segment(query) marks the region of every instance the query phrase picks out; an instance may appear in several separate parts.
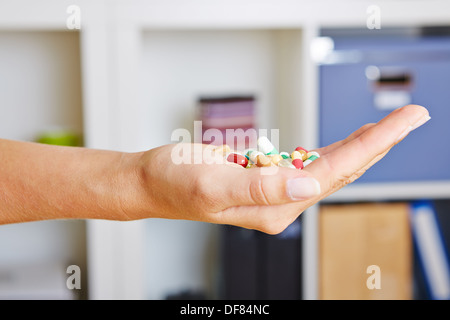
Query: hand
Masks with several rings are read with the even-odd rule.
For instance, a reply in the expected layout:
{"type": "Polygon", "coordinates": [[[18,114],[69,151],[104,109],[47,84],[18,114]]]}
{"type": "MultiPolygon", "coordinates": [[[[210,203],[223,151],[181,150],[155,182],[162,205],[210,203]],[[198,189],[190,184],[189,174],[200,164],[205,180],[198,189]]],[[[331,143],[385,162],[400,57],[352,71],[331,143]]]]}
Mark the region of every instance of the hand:
{"type": "MultiPolygon", "coordinates": [[[[171,160],[171,152],[176,145],[166,145],[143,153],[140,159],[140,168],[141,183],[145,191],[139,206],[127,214],[132,219],[152,217],[192,220],[221,224],[228,224],[256,230],[271,234],[280,233],[306,209],[332,193],[355,180],[374,164],[386,155],[391,148],[405,137],[408,133],[424,123],[429,119],[428,111],[423,107],[415,105],[408,105],[394,111],[376,124],[365,125],[345,139],[323,148],[317,150],[321,157],[302,170],[278,167],[277,174],[265,174],[272,168],[257,168],[245,169],[237,165],[211,164],[210,158],[200,164],[174,164],[171,160]]],[[[201,152],[205,157],[215,157],[206,151],[208,147],[202,144],[199,153],[193,153],[193,157],[198,157],[201,152]]]]}

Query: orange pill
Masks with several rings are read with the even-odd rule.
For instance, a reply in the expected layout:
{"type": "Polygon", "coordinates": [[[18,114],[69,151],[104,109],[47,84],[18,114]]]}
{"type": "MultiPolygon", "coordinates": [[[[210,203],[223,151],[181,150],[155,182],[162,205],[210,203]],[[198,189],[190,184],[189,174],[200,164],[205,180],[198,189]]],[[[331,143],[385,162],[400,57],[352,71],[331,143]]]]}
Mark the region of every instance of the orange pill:
{"type": "Polygon", "coordinates": [[[258,155],[256,165],[259,167],[268,167],[272,165],[272,161],[271,161],[270,157],[269,157],[265,155],[258,155]]]}
{"type": "Polygon", "coordinates": [[[270,158],[272,163],[276,165],[278,165],[278,164],[283,158],[282,156],[278,154],[273,154],[275,155],[271,155],[270,158]]]}

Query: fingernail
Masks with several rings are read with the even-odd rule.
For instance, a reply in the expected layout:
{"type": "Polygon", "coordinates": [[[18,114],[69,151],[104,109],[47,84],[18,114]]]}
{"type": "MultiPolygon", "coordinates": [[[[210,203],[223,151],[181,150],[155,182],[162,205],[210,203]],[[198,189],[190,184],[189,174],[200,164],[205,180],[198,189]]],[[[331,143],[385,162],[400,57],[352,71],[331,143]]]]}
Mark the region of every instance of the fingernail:
{"type": "Polygon", "coordinates": [[[428,115],[424,115],[424,116],[420,118],[417,122],[412,125],[408,126],[400,135],[397,139],[395,143],[397,143],[403,139],[404,139],[406,135],[407,135],[412,131],[424,124],[432,118],[428,115]]]}
{"type": "Polygon", "coordinates": [[[298,177],[300,178],[291,179],[287,181],[287,192],[290,198],[294,200],[303,200],[311,198],[320,194],[321,190],[319,182],[316,179],[308,177],[298,177]]]}
{"type": "Polygon", "coordinates": [[[408,126],[400,135],[395,142],[396,143],[397,143],[406,137],[409,133],[410,132],[414,129],[411,128],[413,128],[412,126],[408,126]]]}
{"type": "Polygon", "coordinates": [[[419,121],[417,121],[413,126],[412,124],[412,128],[411,131],[419,127],[431,119],[432,118],[428,115],[423,116],[419,121]]]}

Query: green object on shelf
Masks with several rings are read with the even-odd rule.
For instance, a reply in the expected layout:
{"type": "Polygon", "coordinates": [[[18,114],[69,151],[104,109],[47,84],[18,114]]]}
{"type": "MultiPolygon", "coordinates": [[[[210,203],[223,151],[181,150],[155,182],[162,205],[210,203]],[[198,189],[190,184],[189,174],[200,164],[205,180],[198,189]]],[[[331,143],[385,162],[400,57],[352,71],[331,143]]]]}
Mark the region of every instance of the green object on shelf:
{"type": "Polygon", "coordinates": [[[49,131],[41,133],[36,140],[36,142],[41,143],[54,145],[67,146],[81,146],[81,137],[77,134],[73,132],[67,130],[62,130],[60,131],[49,131]]]}

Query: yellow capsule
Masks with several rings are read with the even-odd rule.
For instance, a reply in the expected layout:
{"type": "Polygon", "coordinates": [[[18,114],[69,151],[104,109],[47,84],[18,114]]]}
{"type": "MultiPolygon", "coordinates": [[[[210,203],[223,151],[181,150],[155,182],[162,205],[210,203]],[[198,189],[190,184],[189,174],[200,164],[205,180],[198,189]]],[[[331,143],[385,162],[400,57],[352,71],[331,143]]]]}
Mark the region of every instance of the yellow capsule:
{"type": "Polygon", "coordinates": [[[229,153],[231,152],[231,150],[229,146],[225,144],[226,145],[217,146],[219,147],[214,148],[214,152],[223,156],[224,156],[229,153]]]}
{"type": "Polygon", "coordinates": [[[300,150],[297,152],[300,152],[302,161],[304,161],[308,159],[307,152],[304,150],[300,150]]]}
{"type": "Polygon", "coordinates": [[[293,151],[291,154],[291,158],[292,160],[297,159],[301,159],[302,157],[301,153],[298,151],[293,151]]]}
{"type": "Polygon", "coordinates": [[[268,167],[272,165],[272,161],[271,161],[270,157],[261,154],[257,156],[257,160],[256,165],[259,167],[268,167]]]}
{"type": "Polygon", "coordinates": [[[279,161],[280,161],[284,158],[282,156],[278,154],[273,154],[275,155],[271,155],[271,161],[274,165],[278,165],[279,161]]]}

